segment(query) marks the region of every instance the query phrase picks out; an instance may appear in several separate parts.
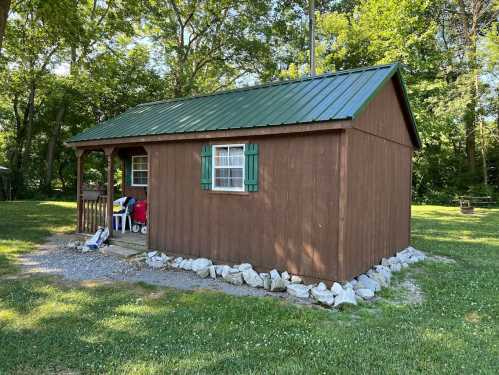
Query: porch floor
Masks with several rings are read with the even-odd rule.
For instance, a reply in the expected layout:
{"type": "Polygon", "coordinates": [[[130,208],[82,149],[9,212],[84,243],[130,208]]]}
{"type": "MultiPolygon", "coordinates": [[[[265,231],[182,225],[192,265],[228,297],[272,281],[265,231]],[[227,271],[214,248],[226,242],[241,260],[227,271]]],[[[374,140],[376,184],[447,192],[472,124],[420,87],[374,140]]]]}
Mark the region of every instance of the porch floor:
{"type": "Polygon", "coordinates": [[[125,233],[121,233],[121,231],[113,231],[113,236],[110,240],[111,244],[127,248],[135,249],[143,251],[146,251],[146,235],[139,233],[134,233],[127,231],[125,233]]]}

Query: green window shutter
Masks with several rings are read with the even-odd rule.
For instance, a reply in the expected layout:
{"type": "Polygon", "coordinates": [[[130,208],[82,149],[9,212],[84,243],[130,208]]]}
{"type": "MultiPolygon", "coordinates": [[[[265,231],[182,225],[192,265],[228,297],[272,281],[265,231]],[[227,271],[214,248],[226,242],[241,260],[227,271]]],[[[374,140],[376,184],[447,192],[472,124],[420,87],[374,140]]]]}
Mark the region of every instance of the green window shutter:
{"type": "Polygon", "coordinates": [[[125,182],[126,186],[131,186],[132,184],[132,161],[131,156],[126,156],[124,160],[125,162],[125,172],[124,170],[125,176],[125,182]]]}
{"type": "Polygon", "coordinates": [[[207,144],[202,146],[201,155],[201,188],[204,190],[211,190],[212,182],[212,146],[207,144]]]}
{"type": "Polygon", "coordinates": [[[259,161],[259,149],[257,144],[247,144],[245,148],[245,181],[246,191],[251,192],[257,192],[258,190],[259,161]]]}

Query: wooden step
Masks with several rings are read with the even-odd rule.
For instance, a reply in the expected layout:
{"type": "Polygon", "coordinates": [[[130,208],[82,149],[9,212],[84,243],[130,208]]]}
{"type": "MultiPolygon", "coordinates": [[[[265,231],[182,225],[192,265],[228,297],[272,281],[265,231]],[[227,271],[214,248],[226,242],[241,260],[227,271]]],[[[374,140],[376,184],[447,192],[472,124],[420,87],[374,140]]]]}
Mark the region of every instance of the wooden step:
{"type": "Polygon", "coordinates": [[[112,245],[102,248],[102,252],[107,255],[111,255],[126,258],[136,255],[140,254],[140,253],[144,252],[144,249],[133,249],[128,247],[124,247],[112,244],[112,245]]]}

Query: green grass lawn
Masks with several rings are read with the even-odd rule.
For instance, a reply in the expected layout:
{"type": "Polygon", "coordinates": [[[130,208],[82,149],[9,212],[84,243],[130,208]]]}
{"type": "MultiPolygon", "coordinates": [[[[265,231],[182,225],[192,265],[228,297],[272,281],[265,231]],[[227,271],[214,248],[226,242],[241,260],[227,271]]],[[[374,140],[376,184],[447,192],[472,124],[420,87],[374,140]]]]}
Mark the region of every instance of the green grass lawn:
{"type": "Polygon", "coordinates": [[[499,209],[480,210],[476,216],[460,216],[455,208],[428,206],[413,206],[413,244],[419,249],[455,260],[455,264],[427,261],[413,266],[396,276],[395,284],[409,278],[414,280],[424,294],[424,304],[403,304],[404,292],[394,287],[380,293],[384,300],[339,312],[298,306],[271,298],[239,298],[208,291],[186,292],[140,285],[83,283],[71,284],[56,278],[40,277],[16,278],[15,254],[34,249],[49,233],[74,229],[74,204],[52,202],[0,203],[0,373],[110,373],[114,374],[211,373],[443,373],[456,374],[499,373],[499,209]]]}

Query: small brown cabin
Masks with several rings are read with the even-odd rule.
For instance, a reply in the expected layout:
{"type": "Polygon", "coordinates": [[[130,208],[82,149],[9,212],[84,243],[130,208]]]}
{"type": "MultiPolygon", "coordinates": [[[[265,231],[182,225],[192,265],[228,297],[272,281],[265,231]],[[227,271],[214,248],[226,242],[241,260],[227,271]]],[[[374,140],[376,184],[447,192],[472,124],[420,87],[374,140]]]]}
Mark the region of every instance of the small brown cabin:
{"type": "MultiPolygon", "coordinates": [[[[149,205],[147,247],[187,257],[205,257],[228,264],[248,262],[261,270],[279,269],[312,279],[347,280],[365,271],[385,257],[410,245],[411,167],[412,152],[421,146],[397,63],[338,72],[292,81],[279,82],[201,96],[141,104],[74,137],[67,142],[76,149],[78,158],[78,176],[79,230],[86,228],[82,214],[82,180],[83,154],[92,151],[104,151],[108,159],[108,196],[113,196],[113,157],[122,159],[124,193],[140,199],[147,199],[149,205]]],[[[105,214],[110,225],[109,208],[105,214]]]]}

